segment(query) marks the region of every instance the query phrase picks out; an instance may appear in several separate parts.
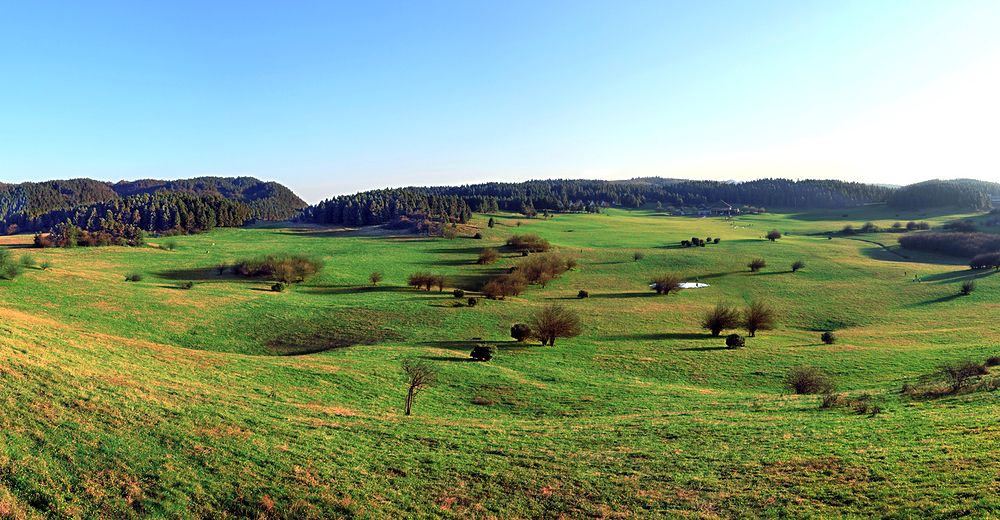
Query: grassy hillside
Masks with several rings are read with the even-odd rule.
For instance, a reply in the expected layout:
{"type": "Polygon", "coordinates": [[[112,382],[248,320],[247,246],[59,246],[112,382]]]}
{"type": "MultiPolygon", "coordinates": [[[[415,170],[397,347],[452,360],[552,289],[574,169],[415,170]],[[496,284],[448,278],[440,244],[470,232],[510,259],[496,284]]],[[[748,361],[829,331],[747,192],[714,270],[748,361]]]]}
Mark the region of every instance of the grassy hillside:
{"type": "Polygon", "coordinates": [[[116,248],[28,249],[29,236],[2,237],[2,246],[53,264],[0,283],[0,514],[13,517],[54,516],[452,517],[887,515],[1000,515],[996,480],[1000,447],[997,392],[977,392],[934,399],[901,397],[900,386],[932,372],[943,362],[1000,355],[997,321],[988,319],[1000,294],[1000,281],[990,272],[971,272],[956,259],[898,251],[893,233],[829,239],[818,234],[867,221],[952,220],[956,215],[897,214],[879,207],[844,211],[741,217],[732,222],[621,211],[530,220],[499,214],[491,230],[481,214],[472,221],[485,238],[451,240],[310,227],[229,229],[176,238],[177,250],[116,248]],[[510,253],[492,267],[474,264],[479,248],[499,245],[513,233],[539,233],[580,265],[544,288],[533,286],[520,297],[460,307],[449,292],[420,292],[405,287],[407,274],[423,270],[446,275],[451,286],[474,290],[483,278],[521,261],[510,253]],[[741,305],[762,298],[779,312],[780,324],[734,351],[699,328],[700,315],[720,301],[741,305]],[[217,274],[216,266],[263,253],[309,254],[326,262],[321,275],[284,293],[269,292],[270,282],[217,274]],[[795,396],[782,385],[789,368],[805,363],[827,370],[847,396],[869,395],[884,411],[872,417],[841,408],[820,410],[818,396],[795,396]],[[579,312],[585,334],[545,347],[513,343],[509,326],[554,301],[579,312]],[[440,383],[419,396],[412,417],[402,415],[405,384],[399,362],[421,357],[440,370],[440,383]],[[658,297],[645,284],[662,271],[712,285],[658,297]],[[479,337],[499,345],[498,355],[488,363],[469,362],[468,352],[479,337]],[[693,236],[723,239],[705,248],[679,248],[679,241],[693,236]],[[959,282],[974,277],[979,286],[971,296],[956,297],[959,282]],[[752,275],[744,265],[754,257],[766,258],[769,267],[752,275]],[[824,346],[818,335],[834,328],[841,341],[824,346]],[[761,237],[775,227],[787,235],[773,244],[761,237]],[[366,286],[371,271],[385,273],[380,287],[366,286]],[[796,259],[807,262],[804,271],[788,272],[796,259]],[[130,272],[144,274],[141,282],[124,282],[130,272]]]}

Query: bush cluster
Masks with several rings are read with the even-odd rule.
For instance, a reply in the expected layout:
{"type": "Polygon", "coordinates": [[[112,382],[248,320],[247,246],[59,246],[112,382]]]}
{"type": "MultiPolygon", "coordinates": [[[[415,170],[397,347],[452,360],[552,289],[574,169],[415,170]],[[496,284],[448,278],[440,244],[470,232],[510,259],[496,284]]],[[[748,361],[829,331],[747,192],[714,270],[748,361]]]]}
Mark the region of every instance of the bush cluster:
{"type": "Polygon", "coordinates": [[[270,255],[263,257],[237,262],[233,267],[234,272],[244,277],[265,277],[289,284],[301,282],[317,274],[322,268],[322,263],[317,260],[298,255],[270,255]]]}
{"type": "Polygon", "coordinates": [[[834,383],[831,377],[821,370],[815,367],[807,366],[799,366],[791,369],[786,377],[786,386],[797,394],[827,394],[832,393],[835,387],[834,383]]]}
{"type": "Polygon", "coordinates": [[[422,288],[429,292],[433,287],[437,287],[439,292],[443,292],[444,286],[446,282],[445,277],[441,275],[424,272],[412,273],[408,278],[408,285],[417,289],[422,288]]]}
{"type": "Polygon", "coordinates": [[[534,234],[526,234],[524,235],[513,235],[506,241],[506,245],[518,252],[526,253],[537,252],[547,252],[551,247],[550,243],[546,240],[534,234]]]}
{"type": "Polygon", "coordinates": [[[516,296],[522,293],[528,284],[526,279],[520,272],[516,272],[496,276],[490,279],[480,290],[487,298],[495,300],[501,300],[511,296],[516,296]]]}

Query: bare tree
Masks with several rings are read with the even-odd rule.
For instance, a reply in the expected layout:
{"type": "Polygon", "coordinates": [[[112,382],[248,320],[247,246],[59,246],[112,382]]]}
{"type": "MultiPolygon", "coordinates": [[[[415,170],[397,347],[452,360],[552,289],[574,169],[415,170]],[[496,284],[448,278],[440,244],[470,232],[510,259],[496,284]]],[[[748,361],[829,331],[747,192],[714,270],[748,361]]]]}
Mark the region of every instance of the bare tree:
{"type": "Polygon", "coordinates": [[[573,311],[557,304],[553,304],[545,307],[529,320],[528,324],[534,335],[538,339],[545,345],[553,346],[557,337],[574,337],[582,334],[582,327],[578,315],[573,311]]]}
{"type": "Polygon", "coordinates": [[[655,290],[657,294],[669,295],[672,292],[679,292],[681,289],[681,281],[676,275],[664,274],[655,277],[650,281],[651,288],[655,290]]]}
{"type": "Polygon", "coordinates": [[[718,303],[715,308],[707,312],[704,316],[702,322],[702,327],[709,330],[713,336],[719,336],[723,330],[733,329],[740,325],[740,317],[738,311],[730,305],[723,303],[718,303]]]}
{"type": "Polygon", "coordinates": [[[758,272],[762,269],[767,265],[765,260],[761,258],[756,258],[746,265],[750,268],[751,272],[758,272]]]}
{"type": "Polygon", "coordinates": [[[801,260],[796,260],[791,266],[791,270],[793,273],[804,268],[806,264],[805,263],[805,262],[801,260]]]}
{"type": "Polygon", "coordinates": [[[754,337],[757,330],[772,330],[775,325],[775,313],[773,309],[763,302],[758,301],[754,301],[744,310],[742,322],[743,326],[747,331],[750,337],[754,337]]]}
{"type": "Polygon", "coordinates": [[[497,250],[493,248],[485,248],[480,251],[477,261],[478,264],[483,265],[491,264],[495,262],[499,259],[499,254],[497,250]]]}
{"type": "Polygon", "coordinates": [[[432,366],[423,361],[411,359],[405,359],[402,364],[402,368],[408,379],[408,389],[405,404],[405,415],[411,416],[412,406],[416,396],[422,390],[435,384],[437,377],[437,372],[432,366]]]}
{"type": "Polygon", "coordinates": [[[383,276],[381,272],[372,272],[369,277],[369,280],[372,286],[376,286],[383,280],[383,276]]]}

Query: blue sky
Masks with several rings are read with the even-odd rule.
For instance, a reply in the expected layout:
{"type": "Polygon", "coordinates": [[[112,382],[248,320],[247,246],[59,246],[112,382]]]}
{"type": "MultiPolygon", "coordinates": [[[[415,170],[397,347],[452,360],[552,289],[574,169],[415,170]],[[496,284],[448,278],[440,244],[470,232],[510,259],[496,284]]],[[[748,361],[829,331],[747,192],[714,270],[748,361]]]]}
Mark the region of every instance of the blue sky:
{"type": "Polygon", "coordinates": [[[202,175],[249,175],[285,182],[310,202],[338,193],[388,186],[567,177],[618,178],[652,175],[695,178],[740,179],[774,176],[906,183],[929,178],[976,177],[1000,181],[1000,1],[566,2],[223,2],[10,2],[0,0],[0,180],[7,182],[53,178],[175,178],[202,175]]]}

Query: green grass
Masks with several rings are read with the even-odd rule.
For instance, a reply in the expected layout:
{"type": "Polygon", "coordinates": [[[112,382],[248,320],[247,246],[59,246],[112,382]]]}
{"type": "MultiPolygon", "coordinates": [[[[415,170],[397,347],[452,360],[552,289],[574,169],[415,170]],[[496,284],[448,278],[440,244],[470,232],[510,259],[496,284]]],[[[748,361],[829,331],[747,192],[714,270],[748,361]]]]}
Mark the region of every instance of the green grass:
{"type": "MultiPolygon", "coordinates": [[[[899,388],[950,361],[1000,354],[995,320],[1000,278],[969,271],[956,259],[898,251],[893,233],[830,240],[820,234],[852,223],[926,220],[938,225],[956,215],[903,215],[873,207],[845,211],[749,216],[730,221],[621,211],[530,220],[497,214],[493,230],[477,215],[484,239],[438,239],[269,226],[174,238],[174,252],[154,247],[26,250],[51,269],[27,269],[0,289],[0,514],[16,516],[145,516],[418,517],[683,516],[927,516],[1000,514],[996,485],[1000,439],[997,393],[979,392],[930,400],[900,397],[899,388]],[[474,290],[483,278],[521,260],[508,252],[495,266],[475,265],[479,248],[500,245],[513,233],[537,233],[581,264],[544,288],[533,286],[520,297],[457,308],[450,287],[474,290]],[[720,301],[740,305],[761,298],[779,311],[780,325],[731,351],[699,329],[700,314],[720,301]],[[278,253],[306,254],[324,261],[322,274],[283,293],[270,292],[271,281],[216,274],[219,263],[278,253]],[[848,395],[870,394],[885,410],[873,418],[842,409],[820,410],[818,396],[792,396],[782,385],[787,370],[802,363],[826,369],[848,395]],[[585,334],[547,347],[515,344],[508,327],[553,301],[575,309],[585,322],[585,334]],[[407,357],[423,357],[440,370],[440,383],[418,397],[412,418],[401,413],[406,389],[399,363],[407,357]],[[646,283],[661,271],[708,283],[712,287],[656,297],[646,283]],[[449,277],[449,290],[429,293],[406,288],[406,277],[417,270],[449,277]],[[476,337],[499,344],[497,356],[487,364],[467,361],[476,337]],[[720,244],[682,250],[676,244],[690,236],[723,238],[720,244]],[[956,297],[961,281],[975,277],[979,287],[970,297],[956,297]],[[755,256],[768,261],[765,271],[752,275],[744,265],[755,256]],[[773,244],[760,237],[774,227],[789,235],[773,244]],[[822,345],[819,332],[835,328],[839,343],[822,345]],[[373,270],[386,275],[379,287],[367,287],[373,270]],[[802,259],[807,268],[790,274],[791,262],[802,259]],[[123,281],[132,272],[144,274],[141,282],[123,281]]],[[[11,247],[31,243],[23,236],[3,239],[11,247]]]]}

